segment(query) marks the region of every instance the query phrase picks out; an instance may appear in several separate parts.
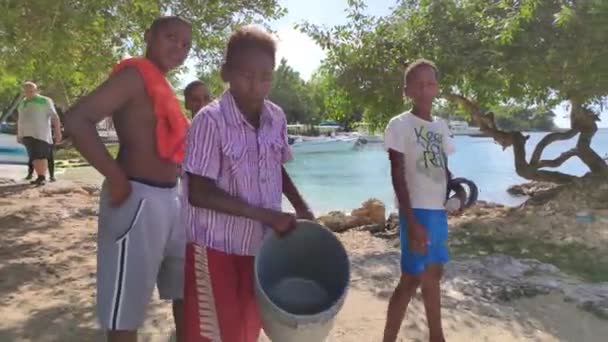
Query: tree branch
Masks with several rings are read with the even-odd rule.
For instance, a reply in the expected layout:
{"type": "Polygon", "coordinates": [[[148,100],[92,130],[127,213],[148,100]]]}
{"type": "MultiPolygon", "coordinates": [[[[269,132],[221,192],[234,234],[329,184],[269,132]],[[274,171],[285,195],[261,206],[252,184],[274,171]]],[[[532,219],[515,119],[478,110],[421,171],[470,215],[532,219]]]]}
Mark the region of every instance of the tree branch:
{"type": "Polygon", "coordinates": [[[579,104],[575,104],[573,103],[571,111],[571,118],[573,126],[578,128],[581,132],[576,146],[579,158],[587,165],[592,173],[608,174],[608,165],[601,156],[596,153],[590,145],[593,138],[598,129],[596,121],[599,121],[599,116],[592,111],[579,104]]]}
{"type": "MultiPolygon", "coordinates": [[[[562,165],[566,160],[578,155],[578,150],[571,150],[564,153],[554,160],[538,160],[534,163],[528,163],[526,156],[526,142],[529,137],[524,135],[520,132],[507,132],[499,130],[496,124],[492,113],[484,114],[477,104],[460,95],[454,94],[448,94],[445,98],[463,106],[472,116],[475,121],[479,126],[481,131],[490,136],[505,149],[512,146],[516,173],[522,177],[531,180],[552,182],[559,183],[567,183],[578,177],[555,171],[540,170],[541,167],[550,167],[562,165]]],[[[544,144],[534,150],[534,157],[539,159],[545,147],[555,141],[564,140],[570,135],[574,136],[578,131],[574,129],[570,131],[561,133],[549,134],[540,141],[544,144]]]]}
{"type": "Polygon", "coordinates": [[[556,168],[560,166],[568,160],[573,157],[578,156],[578,150],[575,148],[561,154],[560,156],[554,159],[550,160],[543,160],[537,161],[534,165],[538,168],[546,168],[544,167],[556,168]]]}
{"type": "Polygon", "coordinates": [[[479,106],[463,96],[456,94],[447,94],[445,98],[463,106],[471,115],[480,128],[480,130],[490,136],[505,149],[513,145],[517,134],[522,134],[518,132],[506,132],[499,130],[495,122],[493,113],[483,114],[479,106]]]}
{"type": "MultiPolygon", "coordinates": [[[[570,129],[569,131],[563,132],[556,132],[548,134],[544,137],[541,140],[536,146],[531,157],[530,162],[531,165],[536,165],[538,164],[544,150],[547,146],[556,141],[567,140],[572,138],[578,134],[578,130],[570,129]]],[[[537,167],[542,167],[541,165],[537,167]]]]}

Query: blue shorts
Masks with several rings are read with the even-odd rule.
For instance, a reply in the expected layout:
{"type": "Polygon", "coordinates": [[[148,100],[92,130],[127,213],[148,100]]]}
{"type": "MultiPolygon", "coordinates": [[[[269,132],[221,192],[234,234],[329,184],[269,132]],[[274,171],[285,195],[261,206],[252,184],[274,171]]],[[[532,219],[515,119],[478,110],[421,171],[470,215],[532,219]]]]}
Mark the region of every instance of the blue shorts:
{"type": "Polygon", "coordinates": [[[407,224],[404,215],[400,215],[400,230],[401,252],[401,267],[402,273],[413,275],[418,275],[425,271],[426,267],[431,264],[444,264],[449,261],[448,242],[448,227],[447,214],[445,210],[422,209],[414,209],[414,215],[418,222],[425,227],[430,243],[427,247],[427,252],[425,255],[417,253],[411,252],[408,247],[407,224]]]}

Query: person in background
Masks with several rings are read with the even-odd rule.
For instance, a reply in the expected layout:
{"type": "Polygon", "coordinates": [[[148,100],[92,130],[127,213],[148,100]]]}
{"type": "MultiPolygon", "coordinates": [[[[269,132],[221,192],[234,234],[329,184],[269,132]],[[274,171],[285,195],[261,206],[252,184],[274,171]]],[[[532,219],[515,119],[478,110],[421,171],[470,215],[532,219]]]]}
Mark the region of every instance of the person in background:
{"type": "MultiPolygon", "coordinates": [[[[51,145],[50,153],[47,159],[48,164],[49,182],[56,182],[55,174],[54,149],[54,145],[51,145]]],[[[34,171],[33,162],[30,158],[28,165],[28,171],[27,175],[25,179],[28,180],[32,180],[34,171]]],[[[61,121],[62,116],[63,112],[61,108],[55,105],[55,109],[61,121]]],[[[53,131],[54,134],[54,128],[53,131]]]]}
{"type": "MultiPolygon", "coordinates": [[[[50,98],[40,95],[36,84],[32,82],[23,83],[24,100],[18,105],[17,136],[18,141],[26,147],[33,170],[37,173],[37,178],[31,184],[41,186],[45,184],[46,180],[46,174],[49,167],[48,161],[51,156],[53,143],[60,143],[62,139],[61,130],[61,123],[52,100],[50,98]]],[[[52,167],[53,171],[51,177],[54,181],[54,167],[52,167]]]]}
{"type": "MultiPolygon", "coordinates": [[[[191,117],[194,118],[199,111],[213,100],[207,87],[203,82],[199,80],[195,80],[188,84],[183,91],[186,109],[191,112],[191,117]]],[[[182,167],[180,164],[178,167],[178,177],[183,178],[183,173],[182,167]]]]}
{"type": "Polygon", "coordinates": [[[208,104],[212,101],[212,97],[208,88],[205,83],[199,80],[195,80],[187,85],[183,92],[184,96],[185,104],[186,109],[190,111],[193,119],[199,111],[208,104]]]}

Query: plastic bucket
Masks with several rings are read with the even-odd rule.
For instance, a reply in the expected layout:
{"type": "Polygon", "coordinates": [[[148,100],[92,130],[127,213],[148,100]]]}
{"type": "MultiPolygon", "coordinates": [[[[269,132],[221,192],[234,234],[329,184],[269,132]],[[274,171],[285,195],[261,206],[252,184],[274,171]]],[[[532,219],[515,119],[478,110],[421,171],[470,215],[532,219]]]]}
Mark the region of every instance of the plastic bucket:
{"type": "Polygon", "coordinates": [[[330,230],[319,224],[307,221],[299,221],[296,229],[283,239],[278,237],[273,233],[267,235],[255,260],[255,279],[256,295],[265,333],[273,342],[323,342],[332,328],[334,319],[343,305],[350,279],[350,268],[347,254],[342,244],[330,230]]]}

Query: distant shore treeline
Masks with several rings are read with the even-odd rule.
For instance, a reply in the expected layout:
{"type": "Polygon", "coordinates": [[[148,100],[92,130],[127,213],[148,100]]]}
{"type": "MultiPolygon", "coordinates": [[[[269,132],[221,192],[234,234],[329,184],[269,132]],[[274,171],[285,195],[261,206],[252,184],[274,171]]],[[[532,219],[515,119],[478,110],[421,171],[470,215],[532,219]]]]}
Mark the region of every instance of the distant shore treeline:
{"type": "MultiPolygon", "coordinates": [[[[514,104],[508,105],[495,106],[489,109],[494,115],[495,121],[499,129],[506,131],[535,131],[550,132],[559,130],[555,124],[556,113],[544,107],[528,107],[521,105],[514,104]]],[[[467,113],[454,106],[443,104],[435,109],[437,116],[450,120],[464,120],[473,126],[476,126],[467,113]]]]}

